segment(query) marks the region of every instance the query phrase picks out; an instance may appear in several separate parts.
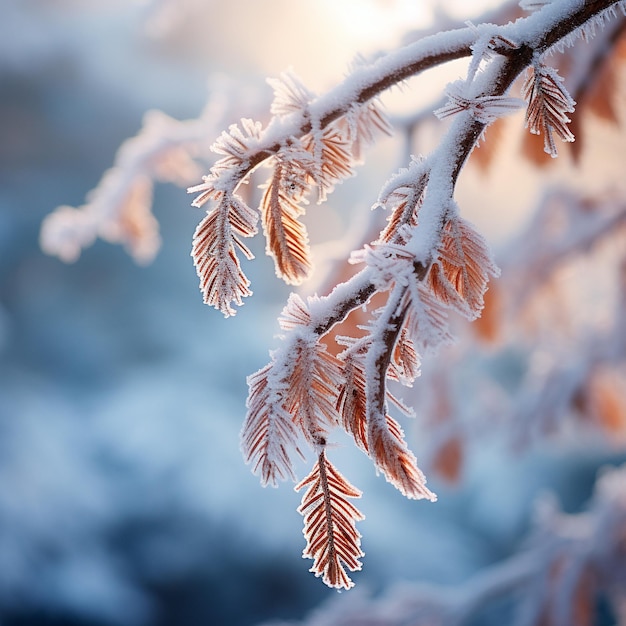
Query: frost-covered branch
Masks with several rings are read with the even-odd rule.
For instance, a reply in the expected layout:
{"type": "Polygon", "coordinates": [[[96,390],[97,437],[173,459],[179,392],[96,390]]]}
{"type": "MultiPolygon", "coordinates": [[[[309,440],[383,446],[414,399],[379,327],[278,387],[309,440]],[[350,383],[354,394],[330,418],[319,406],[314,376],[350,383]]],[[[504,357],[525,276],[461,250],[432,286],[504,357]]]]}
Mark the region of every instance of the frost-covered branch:
{"type": "Polygon", "coordinates": [[[47,217],[41,227],[40,244],[44,252],[58,257],[67,262],[75,262],[83,250],[93,244],[98,237],[110,242],[124,245],[133,258],[140,263],[150,263],[158,253],[160,242],[158,223],[152,212],[152,196],[154,181],[171,182],[183,188],[201,175],[201,163],[207,162],[208,152],[207,143],[218,131],[232,112],[231,100],[237,100],[234,88],[221,79],[213,79],[211,83],[212,93],[202,114],[196,119],[177,121],[159,110],[150,111],[145,114],[140,132],[123,143],[118,150],[113,167],[107,170],[96,187],[87,194],[86,203],[80,207],[60,206],[47,217]]]}
{"type": "MultiPolygon", "coordinates": [[[[393,129],[377,97],[412,77],[453,60],[468,58],[467,75],[449,85],[435,113],[445,131],[432,152],[413,158],[389,178],[372,204],[387,215],[387,222],[349,258],[360,269],[321,294],[306,298],[292,294],[279,320],[283,333],[268,365],[249,377],[248,412],[240,438],[244,457],[265,485],[296,477],[294,459],[307,456],[307,446],[316,458],[313,470],[298,487],[308,486],[299,511],[305,516],[306,557],[313,558],[313,572],[332,587],[349,589],[354,585],[347,572],[360,570],[362,553],[356,523],[363,516],[347,499],[361,494],[327,459],[334,427],[344,428],[390,483],[408,498],[435,500],[395,413],[413,413],[390,389],[391,384],[411,388],[421,373],[422,356],[451,342],[454,319],[476,320],[483,312],[488,283],[500,273],[487,241],[465,218],[455,190],[464,167],[489,126],[520,109],[526,109],[526,128],[542,136],[545,153],[557,157],[556,136],[569,143],[575,138],[570,123],[575,107],[564,72],[555,67],[554,56],[588,40],[626,8],[619,0],[556,0],[536,6],[530,15],[502,25],[483,23],[433,34],[371,61],[355,65],[341,84],[318,97],[290,71],[269,82],[274,92],[267,125],[247,116],[221,133],[211,148],[219,157],[201,183],[189,188],[196,207],[209,206],[195,232],[191,251],[205,302],[229,317],[253,293],[239,257],[254,258],[246,240],[262,232],[277,275],[290,285],[299,285],[314,272],[304,215],[311,198],[323,203],[338,184],[353,175],[365,156],[365,147],[393,129]],[[262,164],[270,171],[259,198],[242,190],[262,164]],[[520,99],[513,93],[526,70],[520,99]]],[[[190,167],[189,142],[196,144],[207,125],[169,124],[175,131],[167,142],[137,140],[120,153],[120,171],[105,180],[84,211],[53,215],[44,226],[43,242],[48,249],[71,259],[99,233],[132,244],[154,241],[155,225],[146,215],[145,189],[150,187],[156,158],[182,150],[190,167]]],[[[580,234],[568,232],[563,251],[553,242],[519,265],[529,267],[537,260],[545,273],[574,247],[588,246],[622,222],[620,217],[612,220],[585,220],[580,234]]],[[[413,126],[421,116],[404,122],[413,126]]]]}
{"type": "MultiPolygon", "coordinates": [[[[523,70],[531,65],[537,78],[526,91],[531,131],[544,133],[547,148],[555,156],[552,130],[568,141],[572,137],[566,125],[573,103],[556,72],[544,65],[543,53],[580,27],[589,19],[612,4],[577,5],[555,2],[532,16],[504,27],[472,27],[441,36],[441,41],[463,43],[454,50],[465,49],[469,32],[475,38],[469,46],[473,56],[466,79],[448,87],[449,103],[438,111],[440,117],[455,117],[437,148],[423,159],[417,159],[387,182],[377,202],[392,213],[387,226],[377,239],[352,258],[366,268],[325,297],[298,303],[298,322],[285,336],[286,352],[281,351],[279,380],[288,381],[301,367],[300,337],[309,345],[323,338],[356,307],[365,305],[378,293],[386,303],[372,310],[371,322],[360,327],[361,336],[340,337],[339,342],[347,346],[334,363],[336,388],[326,378],[325,391],[336,408],[351,412],[335,418],[389,480],[407,497],[434,499],[398,422],[388,413],[388,378],[412,385],[421,355],[415,349],[435,348],[448,338],[447,311],[454,310],[470,320],[480,316],[488,279],[499,274],[485,240],[462,218],[453,196],[459,174],[487,125],[520,106],[520,101],[505,95],[523,70]]],[[[318,187],[321,199],[345,173],[352,173],[350,152],[357,136],[373,137],[373,129],[386,130],[381,113],[363,100],[363,94],[374,95],[389,77],[401,75],[394,55],[367,68],[358,68],[332,95],[316,99],[292,76],[284,76],[281,84],[275,84],[274,119],[264,131],[247,119],[222,137],[216,147],[224,156],[197,190],[196,204],[233,194],[249,172],[267,158],[274,158],[275,173],[291,162],[293,168],[283,184],[281,175],[269,185],[283,185],[261,209],[262,216],[272,211],[272,223],[280,220],[281,210],[290,219],[303,212],[300,204],[310,185],[318,187]],[[384,69],[390,62],[395,71],[384,69]],[[338,105],[344,99],[352,105],[338,105]],[[328,109],[329,97],[334,108],[328,109]]],[[[276,388],[280,414],[291,411],[294,422],[320,455],[328,443],[328,432],[306,407],[313,396],[291,401],[284,382],[276,388]]],[[[301,223],[290,227],[290,237],[303,242],[286,246],[284,254],[302,258],[306,240],[301,223]]],[[[209,238],[206,226],[201,226],[195,237],[209,238]]],[[[433,41],[410,46],[411,54],[433,41]]],[[[205,301],[216,306],[213,294],[205,292],[205,301]]],[[[239,268],[235,281],[247,281],[239,268]]],[[[210,246],[203,248],[203,255],[214,256],[210,246]]],[[[266,221],[266,235],[271,242],[270,222],[266,221]]],[[[285,273],[276,257],[278,275],[285,273]]],[[[228,212],[236,205],[228,201],[228,212]]]]}

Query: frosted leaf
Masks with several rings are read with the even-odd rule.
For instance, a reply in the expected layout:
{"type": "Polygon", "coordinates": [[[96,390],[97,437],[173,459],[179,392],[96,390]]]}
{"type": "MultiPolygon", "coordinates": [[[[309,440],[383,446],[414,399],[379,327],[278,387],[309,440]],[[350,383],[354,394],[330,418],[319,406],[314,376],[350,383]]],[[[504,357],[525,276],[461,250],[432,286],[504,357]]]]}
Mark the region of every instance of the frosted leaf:
{"type": "Polygon", "coordinates": [[[295,487],[296,492],[308,486],[298,510],[304,517],[305,526],[303,532],[307,543],[303,553],[303,558],[312,558],[314,562],[310,570],[331,588],[350,589],[355,585],[345,570],[358,571],[362,566],[359,558],[365,555],[360,546],[360,534],[356,528],[356,522],[364,519],[363,515],[347,498],[360,498],[361,492],[351,485],[326,458],[325,453],[322,451],[311,473],[295,487]]]}
{"type": "Polygon", "coordinates": [[[352,106],[342,119],[340,123],[345,124],[347,131],[347,138],[351,145],[352,154],[355,162],[361,162],[364,157],[364,152],[366,147],[374,143],[377,135],[381,134],[388,135],[392,135],[392,127],[380,104],[376,98],[363,104],[356,104],[352,106]]]}
{"type": "Polygon", "coordinates": [[[441,243],[428,276],[428,283],[434,295],[445,304],[454,308],[469,319],[474,319],[479,316],[483,306],[483,297],[487,287],[489,276],[499,276],[499,270],[493,261],[490,248],[482,236],[463,218],[458,217],[448,221],[443,231],[441,243]]]}
{"type": "Polygon", "coordinates": [[[285,306],[278,320],[281,330],[289,331],[306,329],[311,320],[311,315],[306,305],[302,299],[298,294],[291,293],[285,306]]]}
{"type": "Polygon", "coordinates": [[[466,85],[465,81],[456,81],[448,85],[446,92],[449,101],[445,105],[434,112],[440,120],[467,110],[476,120],[486,124],[490,124],[500,117],[513,113],[526,105],[522,99],[503,96],[479,96],[471,98],[464,95],[466,85]]]}
{"type": "Polygon", "coordinates": [[[267,79],[268,84],[274,89],[274,98],[270,110],[273,115],[284,116],[294,113],[301,113],[307,109],[309,103],[315,98],[315,94],[309,90],[293,72],[290,70],[280,74],[279,78],[271,78],[267,79]]]}
{"type": "Polygon", "coordinates": [[[368,452],[365,377],[363,354],[348,353],[345,357],[344,368],[345,383],[340,390],[337,401],[337,409],[342,427],[353,437],[355,442],[363,451],[368,452]]]}
{"type": "Polygon", "coordinates": [[[286,158],[283,162],[277,162],[273,175],[267,185],[261,202],[263,226],[267,242],[267,253],[274,258],[277,275],[287,283],[295,285],[299,284],[309,276],[312,269],[312,264],[306,228],[298,218],[304,213],[304,209],[298,203],[302,189],[295,180],[299,178],[306,179],[306,173],[299,168],[297,163],[290,163],[286,158]]]}
{"type": "Polygon", "coordinates": [[[574,111],[575,103],[563,85],[563,80],[555,69],[543,64],[537,64],[529,71],[522,90],[522,95],[529,102],[526,114],[526,126],[532,134],[544,134],[544,151],[553,158],[557,157],[558,153],[554,139],[553,132],[560,136],[563,141],[571,142],[575,139],[567,124],[571,121],[567,114],[574,111]]]}
{"type": "Polygon", "coordinates": [[[238,185],[242,182],[242,178],[236,175],[238,168],[242,166],[248,155],[254,148],[261,138],[262,126],[260,122],[256,122],[248,118],[241,118],[241,128],[236,124],[230,125],[228,132],[224,131],[211,147],[212,151],[223,156],[213,165],[209,175],[203,177],[203,183],[189,188],[187,193],[200,193],[192,202],[192,206],[201,207],[208,199],[214,199],[215,194],[223,191],[232,194],[238,185]]]}
{"type": "Polygon", "coordinates": [[[227,317],[235,314],[232,304],[242,306],[243,298],[252,294],[249,288],[250,283],[241,268],[237,253],[238,249],[248,259],[254,258],[251,252],[243,243],[240,237],[252,237],[256,232],[256,223],[259,215],[252,210],[237,196],[220,192],[216,194],[219,201],[198,226],[194,234],[193,245],[191,254],[194,261],[205,303],[218,309],[227,317]]]}
{"type": "Polygon", "coordinates": [[[406,444],[403,431],[397,421],[387,414],[381,415],[368,411],[368,447],[371,456],[377,466],[383,473],[386,479],[392,484],[406,497],[410,499],[426,499],[436,502],[437,496],[426,487],[426,479],[417,465],[417,460],[406,444]]]}
{"type": "Polygon", "coordinates": [[[342,131],[340,125],[331,124],[322,130],[313,131],[302,138],[302,147],[312,156],[310,168],[307,172],[311,180],[318,188],[318,203],[324,202],[328,193],[332,192],[336,184],[351,176],[353,172],[352,166],[353,162],[349,140],[342,131]]]}

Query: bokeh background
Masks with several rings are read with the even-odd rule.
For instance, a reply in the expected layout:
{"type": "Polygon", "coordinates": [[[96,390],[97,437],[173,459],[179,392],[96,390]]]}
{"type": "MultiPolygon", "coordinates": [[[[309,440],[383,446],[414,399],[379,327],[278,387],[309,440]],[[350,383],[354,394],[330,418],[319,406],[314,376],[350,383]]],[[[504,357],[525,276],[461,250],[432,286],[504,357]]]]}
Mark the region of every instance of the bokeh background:
{"type": "MultiPolygon", "coordinates": [[[[270,620],[298,619],[335,594],[308,573],[309,562],[299,558],[303,545],[297,495],[289,485],[263,490],[240,458],[238,435],[245,414],[246,376],[264,365],[278,329],[275,320],[289,292],[275,277],[260,241],[253,245],[259,260],[248,268],[256,294],[233,320],[203,306],[189,252],[192,234],[201,215],[180,187],[157,185],[153,209],[160,223],[162,247],[153,264],[137,266],[121,247],[98,241],[70,265],[42,253],[38,235],[43,218],[59,205],[79,206],[112,162],[120,143],[139,131],[145,110],[158,109],[179,120],[199,116],[216,75],[250,89],[250,116],[271,93],[263,80],[291,66],[314,91],[337,84],[353,57],[394,45],[410,29],[428,26],[436,3],[381,1],[222,2],[215,0],[128,2],[109,0],[4,0],[0,5],[0,623],[4,626],[56,625],[97,626],[244,626],[270,620]]],[[[355,576],[359,593],[377,593],[399,579],[454,584],[504,557],[523,541],[537,495],[555,490],[567,511],[578,511],[588,497],[602,456],[541,449],[516,458],[489,441],[469,465],[462,482],[451,487],[433,478],[429,483],[440,495],[438,504],[407,502],[376,474],[368,461],[341,443],[339,466],[363,492],[364,571],[355,576]]],[[[499,202],[506,181],[487,195],[480,181],[467,183],[468,209],[497,244],[520,223],[524,192],[510,200],[509,210],[497,219],[486,211],[499,202]]],[[[384,142],[366,176],[341,186],[330,206],[370,207],[378,188],[401,161],[397,146],[384,142]]],[[[345,212],[310,223],[318,246],[343,235],[355,213],[345,212]]],[[[468,18],[487,4],[446,3],[451,16],[468,18]]],[[[415,445],[427,434],[409,430],[415,445]]],[[[237,107],[247,109],[245,90],[237,107]]],[[[433,93],[417,94],[428,102],[433,93]]]]}

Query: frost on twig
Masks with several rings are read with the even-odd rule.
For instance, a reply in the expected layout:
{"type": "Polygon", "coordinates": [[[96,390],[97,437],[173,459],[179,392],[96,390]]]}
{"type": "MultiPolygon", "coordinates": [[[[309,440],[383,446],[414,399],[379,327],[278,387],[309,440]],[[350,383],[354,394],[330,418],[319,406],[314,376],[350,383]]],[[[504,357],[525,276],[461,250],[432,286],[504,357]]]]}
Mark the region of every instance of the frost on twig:
{"type": "Polygon", "coordinates": [[[171,182],[183,187],[199,177],[201,169],[196,159],[204,153],[202,144],[214,131],[214,126],[207,119],[220,120],[222,103],[217,99],[210,102],[203,116],[196,120],[178,121],[158,111],[150,111],[144,117],[142,129],[137,136],[127,140],[118,150],[114,166],[105,173],[98,185],[88,194],[86,203],[78,208],[62,206],[47,216],[42,225],[40,236],[41,247],[46,253],[57,256],[68,263],[76,261],[84,249],[93,244],[98,237],[110,242],[122,244],[136,261],[144,264],[152,261],[160,248],[160,239],[158,223],[152,212],[152,194],[154,181],[171,182]]]}
{"type": "Polygon", "coordinates": [[[455,56],[473,55],[467,79],[448,86],[448,102],[436,112],[440,118],[455,116],[446,136],[431,154],[415,160],[387,182],[376,203],[390,212],[387,224],[377,237],[350,258],[363,269],[326,295],[305,300],[292,294],[281,318],[282,346],[272,353],[271,363],[249,379],[248,414],[242,435],[244,456],[265,484],[294,476],[293,456],[302,454],[301,442],[306,442],[318,458],[312,472],[297,488],[310,485],[299,510],[305,517],[306,556],[315,559],[312,571],[331,587],[348,588],[353,584],[345,570],[360,570],[362,553],[354,522],[362,516],[345,498],[360,495],[329,463],[325,453],[333,427],[343,427],[386,479],[408,498],[436,500],[391,408],[407,414],[412,411],[388,389],[390,380],[410,387],[420,373],[421,354],[450,341],[448,315],[453,311],[472,321],[481,315],[489,279],[500,273],[485,240],[461,215],[453,197],[457,178],[487,125],[525,104],[507,93],[520,74],[532,64],[534,73],[522,92],[528,101],[527,123],[532,133],[543,132],[547,150],[556,157],[553,132],[567,140],[574,139],[567,126],[574,104],[556,72],[541,60],[545,52],[612,2],[595,7],[575,6],[563,0],[512,25],[473,27],[433,37],[430,53],[420,44],[368,66],[360,64],[340,87],[326,97],[316,97],[290,72],[271,82],[275,92],[271,121],[264,127],[247,119],[229,129],[214,146],[223,156],[200,185],[189,190],[198,193],[195,206],[210,202],[207,219],[216,225],[196,231],[193,254],[207,302],[230,316],[249,286],[238,265],[236,247],[249,256],[236,235],[253,236],[255,209],[238,205],[237,190],[262,163],[272,168],[259,208],[269,255],[273,256],[277,274],[288,283],[298,284],[312,272],[308,236],[300,219],[312,193],[322,203],[337,183],[352,175],[363,155],[362,146],[389,129],[375,99],[383,89],[402,80],[407,71],[397,69],[400,62],[414,73],[455,56]],[[325,342],[354,312],[365,306],[370,320],[335,339],[345,350],[333,357],[325,342]]]}
{"type": "MultiPolygon", "coordinates": [[[[323,203],[338,184],[355,174],[365,155],[365,147],[392,129],[378,98],[385,91],[411,77],[452,60],[470,57],[467,78],[448,85],[446,102],[436,109],[437,118],[452,118],[437,146],[391,176],[380,192],[376,206],[387,212],[387,222],[349,258],[355,269],[320,297],[291,296],[280,318],[282,336],[267,365],[249,377],[248,411],[240,437],[244,457],[265,486],[296,477],[294,460],[312,451],[316,459],[312,472],[297,488],[308,487],[299,510],[305,518],[306,557],[314,559],[312,571],[331,587],[349,589],[353,584],[347,572],[361,569],[360,536],[354,524],[363,517],[348,499],[361,495],[330,463],[325,455],[336,427],[343,428],[386,479],[408,498],[436,501],[400,421],[413,409],[391,389],[394,384],[408,390],[419,387],[423,356],[452,341],[455,317],[476,320],[482,314],[489,281],[500,273],[485,238],[465,219],[454,195],[458,179],[488,125],[526,105],[526,124],[532,134],[543,134],[545,152],[556,157],[555,134],[569,143],[574,139],[568,115],[574,112],[574,101],[549,56],[582,36],[589,40],[624,4],[615,0],[576,3],[566,0],[523,5],[537,10],[513,23],[472,25],[431,35],[372,61],[355,65],[342,83],[324,95],[313,94],[291,71],[269,81],[274,93],[267,124],[245,116],[227,128],[211,146],[218,157],[200,183],[189,187],[194,206],[207,209],[194,234],[191,252],[205,303],[231,317],[253,291],[240,260],[254,258],[245,240],[262,232],[277,275],[288,284],[300,285],[314,270],[304,216],[312,202],[323,203]],[[253,174],[268,174],[259,198],[243,193],[253,174]],[[510,94],[526,70],[528,74],[520,100],[510,94]],[[340,345],[343,351],[331,351],[330,344],[340,345]]],[[[155,224],[147,207],[152,178],[145,173],[154,154],[168,154],[181,166],[193,163],[186,141],[175,134],[169,145],[140,149],[136,158],[101,187],[84,210],[76,213],[65,208],[44,224],[44,247],[70,258],[99,234],[123,240],[139,258],[155,253],[155,224]]],[[[451,449],[460,455],[459,437],[450,436],[451,449]]]]}

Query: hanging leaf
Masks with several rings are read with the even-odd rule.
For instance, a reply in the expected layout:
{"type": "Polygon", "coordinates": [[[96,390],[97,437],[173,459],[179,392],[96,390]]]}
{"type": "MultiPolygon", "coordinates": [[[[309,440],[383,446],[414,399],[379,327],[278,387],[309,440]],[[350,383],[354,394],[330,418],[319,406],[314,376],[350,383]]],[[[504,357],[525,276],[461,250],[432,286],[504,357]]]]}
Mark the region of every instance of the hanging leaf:
{"type": "Polygon", "coordinates": [[[360,534],[356,528],[356,522],[365,518],[347,498],[359,498],[362,494],[348,482],[326,458],[322,450],[311,473],[295,487],[296,491],[308,486],[298,510],[304,517],[304,534],[306,541],[303,558],[311,558],[314,562],[310,570],[327,585],[332,588],[349,589],[355,585],[345,570],[358,571],[363,566],[359,559],[364,555],[360,545],[360,534]]]}
{"type": "Polygon", "coordinates": [[[392,132],[392,127],[384,112],[378,99],[373,99],[365,103],[353,105],[345,116],[341,119],[340,124],[346,128],[346,135],[351,147],[351,151],[355,162],[361,162],[364,157],[365,148],[375,142],[377,135],[382,134],[390,136],[392,132]]]}
{"type": "Polygon", "coordinates": [[[567,114],[574,111],[575,103],[563,85],[563,80],[554,68],[539,63],[533,66],[529,71],[522,89],[522,95],[529,102],[526,114],[526,126],[532,134],[542,134],[544,138],[544,151],[553,158],[557,158],[558,154],[553,135],[553,131],[564,141],[572,143],[575,139],[567,124],[571,121],[567,114]]]}
{"type": "Polygon", "coordinates": [[[460,435],[454,434],[441,443],[441,444],[435,452],[432,462],[432,470],[445,480],[452,484],[458,482],[460,477],[464,461],[465,453],[465,445],[463,440],[460,435]]]}
{"type": "Polygon", "coordinates": [[[368,447],[372,458],[377,467],[382,471],[386,479],[392,484],[406,497],[412,499],[426,499],[436,502],[437,496],[426,487],[426,479],[417,465],[417,460],[406,444],[403,431],[397,421],[387,414],[382,415],[373,411],[368,413],[368,447]]]}
{"type": "Polygon", "coordinates": [[[410,387],[413,382],[420,374],[420,359],[413,342],[410,338],[406,328],[402,327],[399,338],[395,345],[391,355],[391,361],[387,373],[388,377],[410,387]]]}
{"type": "Polygon", "coordinates": [[[351,176],[353,172],[352,167],[353,161],[349,140],[342,131],[340,125],[335,123],[327,125],[323,130],[312,131],[302,138],[302,147],[312,156],[311,165],[307,170],[311,182],[318,187],[318,203],[325,201],[328,195],[334,188],[336,184],[351,176]]]}
{"type": "MultiPolygon", "coordinates": [[[[309,276],[312,268],[306,228],[298,219],[305,212],[298,202],[302,201],[302,189],[296,187],[292,180],[298,177],[297,166],[288,162],[283,163],[279,162],[275,167],[273,175],[266,187],[261,203],[263,227],[267,241],[267,253],[273,257],[277,275],[289,284],[298,285],[309,276]]],[[[300,176],[305,178],[305,173],[300,170],[300,176]]]]}
{"type": "Polygon", "coordinates": [[[437,350],[440,346],[454,343],[449,327],[448,312],[445,306],[435,295],[424,281],[414,280],[409,286],[405,295],[407,313],[404,319],[403,326],[407,332],[407,337],[411,339],[416,349],[420,353],[437,350]]]}
{"type": "Polygon", "coordinates": [[[437,257],[428,275],[428,283],[434,295],[445,304],[454,308],[469,319],[474,319],[479,316],[483,306],[483,298],[490,275],[495,276],[499,275],[499,270],[492,259],[491,252],[484,238],[464,219],[458,217],[450,220],[445,225],[437,257]]]}
{"type": "Polygon", "coordinates": [[[291,415],[283,408],[281,395],[271,388],[268,379],[274,364],[270,363],[254,374],[248,377],[249,393],[247,403],[248,411],[241,435],[241,445],[245,462],[253,465],[252,470],[255,475],[260,475],[262,485],[277,486],[279,480],[295,479],[293,455],[304,457],[298,445],[298,434],[291,415]]]}
{"type": "Polygon", "coordinates": [[[242,298],[253,294],[249,288],[250,283],[241,268],[235,249],[240,250],[248,260],[254,258],[250,250],[242,243],[240,236],[251,237],[256,233],[257,214],[253,211],[237,196],[221,192],[212,192],[212,197],[217,198],[218,202],[197,227],[194,234],[192,255],[198,276],[205,303],[221,311],[225,317],[234,315],[237,311],[231,307],[233,303],[239,306],[243,304],[242,298]]]}
{"type": "Polygon", "coordinates": [[[288,390],[285,407],[310,443],[315,446],[322,440],[326,439],[328,427],[336,425],[339,421],[336,409],[340,386],[343,381],[341,365],[337,359],[326,351],[322,344],[310,346],[303,341],[297,341],[290,351],[291,369],[287,378],[288,390]]]}
{"type": "Polygon", "coordinates": [[[399,244],[406,244],[407,240],[403,235],[402,229],[408,227],[416,227],[418,222],[418,213],[422,203],[425,180],[425,176],[418,185],[413,186],[399,187],[389,194],[384,205],[391,209],[391,214],[387,220],[387,224],[380,237],[380,242],[390,243],[394,241],[399,244]]]}
{"type": "Polygon", "coordinates": [[[362,358],[354,354],[348,354],[345,358],[344,371],[345,383],[340,390],[337,401],[337,408],[340,418],[340,422],[345,431],[353,436],[355,443],[364,451],[368,453],[366,410],[365,376],[363,368],[362,358]]]}
{"type": "Polygon", "coordinates": [[[310,314],[302,298],[292,293],[279,319],[280,328],[293,332],[281,350],[274,355],[277,369],[276,378],[278,387],[284,395],[283,405],[310,445],[316,446],[326,439],[328,428],[337,425],[339,421],[336,407],[340,388],[344,381],[341,361],[326,351],[326,346],[316,340],[316,335],[309,332],[310,314]]]}

